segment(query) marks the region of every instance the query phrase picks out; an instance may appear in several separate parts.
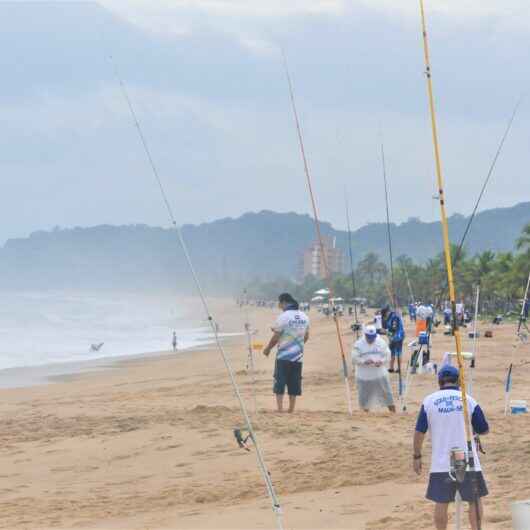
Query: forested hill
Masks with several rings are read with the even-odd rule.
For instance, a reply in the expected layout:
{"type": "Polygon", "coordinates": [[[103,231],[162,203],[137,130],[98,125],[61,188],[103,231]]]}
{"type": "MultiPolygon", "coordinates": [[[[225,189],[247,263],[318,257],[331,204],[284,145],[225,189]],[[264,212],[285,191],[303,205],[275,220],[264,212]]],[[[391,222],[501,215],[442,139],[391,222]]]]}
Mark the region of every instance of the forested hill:
{"type": "MultiPolygon", "coordinates": [[[[89,228],[57,229],[49,232],[39,231],[27,238],[9,240],[0,251],[0,288],[118,288],[122,289],[178,287],[190,288],[190,280],[176,236],[172,230],[142,225],[122,226],[103,225],[89,228]]],[[[295,277],[301,252],[314,239],[314,226],[310,216],[291,213],[285,214],[263,211],[258,213],[247,213],[236,219],[228,218],[195,226],[184,226],[183,231],[198,271],[208,288],[214,292],[228,292],[255,278],[295,277]]],[[[467,252],[472,254],[486,250],[512,251],[524,225],[530,223],[530,203],[522,203],[512,207],[487,210],[477,215],[467,242],[467,252]]],[[[421,263],[441,251],[440,223],[425,223],[412,218],[408,222],[391,226],[395,256],[405,254],[421,263]]],[[[375,252],[384,260],[387,254],[386,224],[373,222],[352,233],[354,259],[358,261],[369,252],[375,252]]],[[[468,220],[463,216],[455,215],[450,218],[450,234],[453,241],[459,240],[468,220]]],[[[337,237],[337,244],[347,252],[347,232],[335,230],[329,223],[322,223],[323,234],[337,237]]]]}

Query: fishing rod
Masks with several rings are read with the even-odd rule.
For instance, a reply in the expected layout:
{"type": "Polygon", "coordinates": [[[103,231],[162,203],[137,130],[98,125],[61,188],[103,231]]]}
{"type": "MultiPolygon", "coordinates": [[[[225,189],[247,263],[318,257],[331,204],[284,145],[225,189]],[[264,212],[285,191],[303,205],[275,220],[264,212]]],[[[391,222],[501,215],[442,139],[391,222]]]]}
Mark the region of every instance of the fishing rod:
{"type": "Polygon", "coordinates": [[[357,305],[357,293],[352,248],[351,226],[350,222],[349,205],[348,199],[347,190],[345,190],[345,203],[347,224],[348,236],[349,257],[350,263],[351,274],[352,290],[353,297],[354,317],[354,321],[353,330],[355,334],[357,339],[359,339],[360,335],[361,326],[359,322],[358,316],[357,305]]]}
{"type": "Polygon", "coordinates": [[[243,290],[244,300],[245,309],[244,313],[245,317],[244,327],[247,340],[247,348],[248,352],[247,365],[247,372],[250,372],[253,404],[254,408],[254,415],[257,415],[257,409],[256,382],[257,384],[254,354],[254,348],[252,338],[253,333],[251,328],[250,317],[248,308],[249,302],[247,288],[243,290]]]}
{"type": "Polygon", "coordinates": [[[530,272],[528,278],[525,291],[523,299],[522,306],[517,329],[517,336],[523,341],[523,335],[522,337],[521,329],[524,323],[524,327],[528,330],[525,313],[527,302],[528,304],[528,298],[530,287],[530,272]]]}
{"type": "Polygon", "coordinates": [[[425,69],[432,136],[438,192],[446,268],[452,315],[452,325],[455,342],[457,361],[459,369],[459,374],[463,412],[464,428],[467,445],[467,466],[471,477],[472,489],[477,521],[478,530],[481,530],[481,516],[478,502],[479,498],[477,476],[475,468],[475,461],[473,449],[473,439],[466,388],[465,369],[462,351],[462,344],[459,326],[456,316],[456,292],[454,280],[448,224],[445,201],[444,182],[442,170],[433,88],[431,64],[424,4],[424,0],[419,0],[425,69]]]}
{"type": "MultiPolygon", "coordinates": [[[[520,332],[523,324],[526,326],[525,310],[530,288],[530,272],[529,274],[523,298],[521,310],[517,327],[516,336],[518,340],[513,346],[511,360],[507,374],[505,386],[505,402],[504,415],[507,415],[509,404],[509,400],[513,383],[513,371],[515,359],[515,353],[520,342],[525,343],[527,342],[528,338],[526,333],[520,332]]],[[[519,368],[530,363],[530,361],[524,361],[515,367],[519,368]]]]}
{"type": "MultiPolygon", "coordinates": [[[[387,235],[390,269],[390,299],[395,312],[398,310],[398,304],[395,289],[393,257],[393,252],[390,222],[389,195],[388,188],[385,153],[383,140],[381,143],[381,158],[383,177],[385,196],[386,215],[387,235]]],[[[401,366],[401,357],[397,355],[398,375],[398,394],[402,400],[404,393],[401,366]]]]}
{"type": "Polygon", "coordinates": [[[476,288],[476,293],[475,306],[473,326],[473,351],[472,349],[473,356],[470,365],[470,372],[469,391],[471,395],[473,391],[473,378],[474,372],[476,365],[477,348],[478,340],[478,316],[480,296],[480,284],[478,284],[476,288]]]}
{"type": "Polygon", "coordinates": [[[411,301],[411,303],[415,303],[415,299],[409,276],[408,270],[408,266],[404,265],[404,269],[407,283],[411,301]]]}
{"type": "Polygon", "coordinates": [[[388,247],[391,278],[391,301],[395,309],[397,310],[397,300],[395,292],[394,272],[393,261],[393,251],[390,225],[389,202],[389,198],[387,178],[386,164],[384,146],[383,142],[381,142],[381,157],[383,176],[385,195],[386,214],[387,236],[388,247]]]}
{"type": "Polygon", "coordinates": [[[248,432],[248,436],[252,441],[255,448],[258,466],[264,480],[276,519],[278,530],[283,530],[283,511],[269,472],[264,459],[263,454],[236,380],[233,368],[219,336],[219,328],[213,317],[197,272],[190,255],[188,247],[183,235],[181,226],[177,224],[169,199],[148,144],[123,78],[120,75],[113,57],[109,54],[109,59],[112,65],[123,96],[130,113],[151,170],[157,184],[171,224],[176,234],[194,283],[204,311],[214,336],[215,344],[221,356],[229,377],[236,398],[248,432]]]}
{"type": "MultiPolygon", "coordinates": [[[[293,115],[297,133],[302,160],[314,218],[314,224],[326,281],[329,293],[328,299],[331,301],[333,297],[333,284],[330,270],[327,259],[327,256],[321,231],[315,196],[313,191],[313,187],[304,145],[301,127],[294,96],[293,86],[285,53],[282,48],[283,64],[287,81],[293,115]]],[[[342,364],[348,410],[351,417],[353,414],[351,391],[348,376],[348,371],[344,346],[339,319],[336,310],[332,311],[338,341],[342,364]]]]}

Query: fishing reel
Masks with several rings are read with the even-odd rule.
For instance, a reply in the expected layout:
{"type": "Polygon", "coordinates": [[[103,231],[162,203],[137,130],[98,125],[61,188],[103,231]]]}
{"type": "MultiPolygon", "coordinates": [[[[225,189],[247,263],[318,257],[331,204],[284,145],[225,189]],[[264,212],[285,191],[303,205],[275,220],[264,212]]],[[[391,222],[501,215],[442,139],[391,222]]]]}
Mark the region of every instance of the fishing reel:
{"type": "Polygon", "coordinates": [[[352,331],[355,332],[360,332],[362,329],[362,325],[359,323],[353,323],[351,326],[352,331]]]}
{"type": "Polygon", "coordinates": [[[450,452],[450,469],[449,476],[451,480],[460,484],[464,482],[468,465],[465,452],[463,449],[457,448],[452,448],[450,452]]]}
{"type": "Polygon", "coordinates": [[[241,429],[234,429],[233,433],[237,443],[239,447],[247,451],[248,452],[250,452],[250,448],[248,447],[247,442],[252,439],[252,437],[250,433],[249,433],[244,437],[242,432],[241,429]]]}

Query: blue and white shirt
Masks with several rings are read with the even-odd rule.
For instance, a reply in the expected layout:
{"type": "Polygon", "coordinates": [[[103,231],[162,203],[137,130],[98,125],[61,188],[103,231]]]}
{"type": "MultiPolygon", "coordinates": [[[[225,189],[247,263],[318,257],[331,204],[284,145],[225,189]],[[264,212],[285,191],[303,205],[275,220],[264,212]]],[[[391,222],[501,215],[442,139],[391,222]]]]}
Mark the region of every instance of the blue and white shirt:
{"type": "MultiPolygon", "coordinates": [[[[419,413],[416,426],[416,431],[425,433],[430,430],[432,450],[431,473],[450,472],[450,449],[457,448],[467,450],[461,394],[459,387],[446,387],[446,388],[433,393],[425,398],[419,413]]],[[[471,416],[471,422],[473,431],[478,434],[488,433],[489,427],[482,410],[475,400],[468,395],[468,409],[471,416]]],[[[473,440],[473,450],[475,467],[476,471],[481,471],[480,462],[475,444],[473,440]]]]}
{"type": "Polygon", "coordinates": [[[285,360],[293,362],[302,362],[304,351],[304,339],[309,327],[309,320],[306,314],[296,309],[288,309],[279,316],[274,325],[273,331],[280,334],[280,339],[278,345],[277,360],[285,360]]]}

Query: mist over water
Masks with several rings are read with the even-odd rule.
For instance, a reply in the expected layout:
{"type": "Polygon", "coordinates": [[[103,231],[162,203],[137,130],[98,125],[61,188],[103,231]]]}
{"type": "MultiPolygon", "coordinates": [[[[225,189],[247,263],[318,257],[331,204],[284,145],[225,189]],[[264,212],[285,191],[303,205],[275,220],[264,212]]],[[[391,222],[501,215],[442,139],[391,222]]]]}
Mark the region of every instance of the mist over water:
{"type": "Polygon", "coordinates": [[[19,293],[0,293],[0,369],[37,366],[55,363],[88,361],[100,358],[108,358],[164,351],[170,350],[173,329],[177,332],[179,350],[211,342],[211,333],[205,322],[190,320],[185,301],[175,296],[149,296],[140,294],[122,293],[23,292],[19,293]],[[104,342],[100,351],[90,351],[90,345],[104,342]]]}

